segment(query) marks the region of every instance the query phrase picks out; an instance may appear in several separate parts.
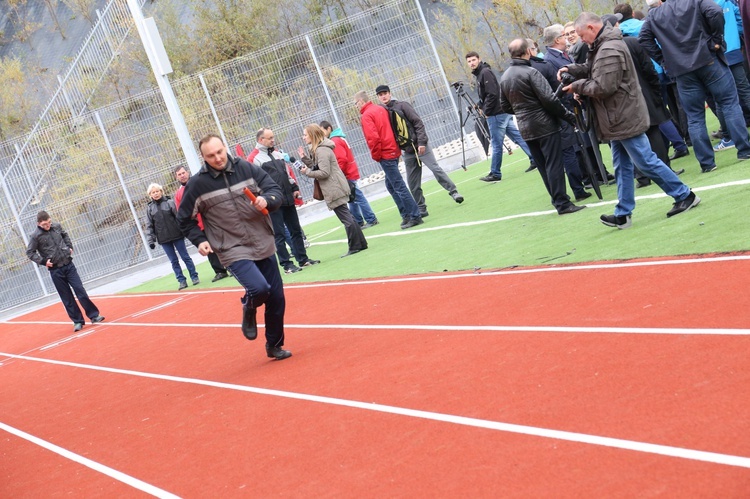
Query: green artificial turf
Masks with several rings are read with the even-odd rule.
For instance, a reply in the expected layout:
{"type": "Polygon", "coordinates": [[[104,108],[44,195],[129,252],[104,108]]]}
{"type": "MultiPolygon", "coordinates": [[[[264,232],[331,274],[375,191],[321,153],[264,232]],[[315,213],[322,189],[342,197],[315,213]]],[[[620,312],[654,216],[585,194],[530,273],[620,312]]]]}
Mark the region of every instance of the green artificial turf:
{"type": "MultiPolygon", "coordinates": [[[[323,263],[283,277],[286,283],[294,283],[428,273],[560,264],[596,261],[742,251],[750,250],[748,214],[750,187],[750,161],[741,162],[736,159],[736,149],[716,153],[718,170],[704,175],[693,155],[672,162],[673,169],[686,168],[681,179],[694,189],[703,202],[694,209],[669,219],[665,216],[673,202],[655,184],[636,190],[637,202],[631,229],[623,230],[606,227],[599,222],[600,214],[612,214],[616,196],[616,185],[602,186],[603,202],[593,196],[586,200],[587,209],[561,217],[553,210],[538,171],[523,173],[528,165],[528,158],[519,150],[503,159],[503,181],[490,184],[477,180],[489,170],[487,161],[450,173],[466,201],[459,205],[433,180],[423,183],[429,214],[424,224],[408,230],[400,230],[400,218],[390,196],[371,203],[381,224],[364,231],[369,245],[368,250],[346,258],[339,257],[348,251],[343,227],[335,216],[305,226],[304,230],[311,245],[307,254],[323,263]],[[734,182],[740,184],[719,186],[734,182]]],[[[176,290],[174,277],[169,275],[133,288],[129,292],[176,290]]],[[[200,288],[238,286],[232,277],[212,284],[213,271],[206,262],[198,266],[202,281],[200,288]]],[[[610,161],[606,146],[601,146],[606,161],[610,161]]]]}

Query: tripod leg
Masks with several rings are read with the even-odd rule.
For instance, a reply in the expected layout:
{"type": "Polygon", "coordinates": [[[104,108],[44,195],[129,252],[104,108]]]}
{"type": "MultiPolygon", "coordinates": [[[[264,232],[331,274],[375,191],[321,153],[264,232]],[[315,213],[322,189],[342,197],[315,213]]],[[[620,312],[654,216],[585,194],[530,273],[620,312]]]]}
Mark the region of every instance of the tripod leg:
{"type": "MultiPolygon", "coordinates": [[[[599,200],[602,200],[603,198],[599,184],[597,180],[594,168],[587,153],[584,141],[581,138],[578,131],[574,130],[573,132],[575,136],[581,151],[586,172],[591,180],[592,186],[599,200]]],[[[604,178],[606,179],[606,175],[604,178]]]]}

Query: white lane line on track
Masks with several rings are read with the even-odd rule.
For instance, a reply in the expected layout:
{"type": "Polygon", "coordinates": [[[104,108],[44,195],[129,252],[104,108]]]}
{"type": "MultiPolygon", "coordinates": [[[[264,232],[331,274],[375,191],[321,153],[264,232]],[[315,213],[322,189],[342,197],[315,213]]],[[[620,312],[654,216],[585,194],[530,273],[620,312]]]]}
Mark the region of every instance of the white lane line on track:
{"type": "MultiPolygon", "coordinates": [[[[374,239],[386,237],[399,237],[406,236],[417,233],[421,233],[465,227],[477,226],[482,225],[517,219],[551,215],[557,215],[557,211],[552,209],[542,211],[521,213],[492,219],[488,219],[437,226],[429,227],[421,227],[417,229],[411,229],[407,231],[396,231],[373,235],[368,235],[367,239],[374,239]]],[[[720,188],[739,186],[750,184],[750,178],[736,181],[703,187],[695,188],[692,191],[699,192],[720,188]]],[[[618,204],[618,199],[585,203],[587,207],[594,208],[618,204]]],[[[653,194],[636,196],[635,200],[658,199],[667,197],[667,194],[663,192],[653,194]]],[[[347,243],[346,239],[323,241],[313,243],[313,245],[325,245],[347,243]]]]}
{"type": "MultiPolygon", "coordinates": [[[[742,336],[750,335],[750,329],[744,328],[683,328],[623,327],[561,326],[467,325],[394,324],[284,324],[285,328],[302,330],[309,329],[383,330],[446,331],[452,332],[471,331],[506,332],[526,332],[533,333],[546,332],[559,333],[616,334],[653,334],[676,335],[709,335],[742,336]]],[[[213,324],[199,323],[154,323],[112,322],[105,325],[116,327],[193,328],[219,328],[238,329],[241,325],[235,324],[217,323],[213,324]]],[[[14,321],[7,324],[30,324],[44,325],[69,324],[66,322],[33,321],[14,321]]],[[[50,345],[45,348],[69,341],[72,337],[50,345]]],[[[258,327],[265,327],[264,323],[259,323],[258,327]]]]}
{"type": "Polygon", "coordinates": [[[8,425],[0,422],[0,429],[44,448],[52,452],[117,480],[125,484],[159,498],[180,498],[178,496],[152,485],[102,464],[84,457],[75,453],[8,425]]]}
{"type": "MultiPolygon", "coordinates": [[[[303,283],[284,285],[285,289],[302,289],[326,287],[336,287],[354,285],[364,285],[451,279],[476,278],[535,273],[583,271],[605,269],[613,269],[639,267],[648,267],[666,265],[683,265],[750,260],[750,255],[728,255],[715,257],[641,261],[629,262],[619,262],[595,264],[572,264],[527,268],[508,268],[500,270],[482,270],[475,272],[465,271],[461,273],[435,274],[404,277],[393,277],[369,279],[350,280],[331,282],[303,283]]],[[[112,295],[99,295],[96,299],[128,299],[136,297],[183,296],[207,294],[233,293],[242,292],[241,287],[238,283],[236,287],[183,292],[139,293],[128,293],[112,295]]]]}
{"type": "Polygon", "coordinates": [[[318,403],[410,417],[499,431],[615,448],[705,462],[745,468],[750,468],[750,457],[731,455],[664,445],[565,431],[500,422],[386,405],[269,389],[184,377],[143,372],[55,360],[16,355],[0,352],[0,355],[30,361],[152,379],[197,385],[318,403]]]}
{"type": "Polygon", "coordinates": [[[175,299],[147,309],[141,311],[136,313],[132,314],[132,317],[137,317],[159,310],[170,306],[178,303],[184,299],[184,296],[179,298],[175,299]]]}

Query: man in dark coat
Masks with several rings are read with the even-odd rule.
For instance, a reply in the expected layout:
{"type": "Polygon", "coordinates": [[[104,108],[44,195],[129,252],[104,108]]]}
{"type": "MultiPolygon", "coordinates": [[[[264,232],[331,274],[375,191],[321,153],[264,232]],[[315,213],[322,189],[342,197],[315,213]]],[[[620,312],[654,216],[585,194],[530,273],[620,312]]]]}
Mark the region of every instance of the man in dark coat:
{"type": "Polygon", "coordinates": [[[560,119],[575,121],[574,117],[552,93],[549,83],[539,71],[531,67],[528,40],[519,38],[512,41],[508,47],[512,59],[510,67],[504,72],[499,84],[500,88],[499,103],[503,112],[516,115],[520,131],[530,150],[554,207],[560,215],[573,213],[585,207],[573,205],[566,192],[560,140],[560,119]]]}
{"type": "Polygon", "coordinates": [[[31,234],[26,252],[27,257],[38,265],[47,269],[69,317],[74,322],[74,331],[80,331],[86,322],[76,301],[76,296],[93,324],[101,322],[105,320],[86,292],[76,268],[72,261],[73,245],[67,233],[59,223],[53,223],[47,211],[40,211],[37,216],[37,229],[31,234]]]}
{"type": "Polygon", "coordinates": [[[248,156],[247,160],[263,169],[277,183],[282,193],[282,203],[278,210],[269,213],[273,224],[276,249],[280,265],[287,274],[298,272],[303,268],[320,263],[319,260],[309,259],[304,244],[303,234],[294,200],[301,197],[298,183],[290,177],[285,159],[281,153],[275,149],[275,136],[273,130],[266,128],[262,128],[256,132],[256,146],[248,156]],[[285,227],[289,231],[291,242],[292,252],[297,261],[299,266],[295,266],[287,249],[285,234],[285,227]]]}

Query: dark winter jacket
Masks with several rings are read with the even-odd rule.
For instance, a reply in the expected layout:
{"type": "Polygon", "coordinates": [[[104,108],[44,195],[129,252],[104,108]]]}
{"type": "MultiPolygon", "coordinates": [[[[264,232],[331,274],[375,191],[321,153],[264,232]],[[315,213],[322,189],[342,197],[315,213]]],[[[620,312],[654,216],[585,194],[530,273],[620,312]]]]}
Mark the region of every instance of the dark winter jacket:
{"type": "Polygon", "coordinates": [[[52,222],[49,232],[39,227],[29,236],[29,243],[27,247],[26,254],[29,259],[41,266],[45,266],[48,259],[53,263],[53,267],[49,269],[61,267],[68,264],[72,261],[72,243],[67,233],[60,224],[52,222]]]}
{"type": "Polygon", "coordinates": [[[497,79],[490,66],[486,62],[481,62],[472,72],[476,78],[479,103],[485,116],[492,116],[502,114],[499,102],[499,87],[497,79]]]}
{"type": "Polygon", "coordinates": [[[641,28],[638,40],[650,56],[665,68],[672,77],[678,77],[712,63],[715,56],[727,63],[723,53],[724,47],[724,29],[725,21],[722,8],[712,0],[681,0],[665,2],[657,8],[650,10],[641,28]],[[720,48],[716,49],[717,44],[720,48]]]}
{"type": "Polygon", "coordinates": [[[260,168],[240,158],[229,157],[226,169],[219,171],[205,164],[197,175],[190,178],[179,208],[177,217],[181,230],[196,247],[207,240],[225,267],[237,261],[247,259],[255,261],[264,259],[274,254],[276,249],[270,217],[263,215],[244,194],[243,188],[247,187],[255,196],[263,196],[267,202],[269,212],[277,210],[281,204],[281,190],[271,177],[260,168]],[[204,225],[204,232],[200,228],[195,217],[201,213],[204,225]]]}
{"type": "Polygon", "coordinates": [[[632,58],[619,29],[608,24],[598,34],[591,47],[586,64],[575,64],[567,66],[570,73],[577,79],[571,86],[574,92],[589,97],[596,117],[597,133],[600,140],[604,141],[629,139],[645,132],[649,127],[649,117],[632,58]]]}
{"type": "Polygon", "coordinates": [[[572,119],[570,113],[553,94],[548,81],[539,71],[531,67],[530,61],[514,58],[500,80],[500,105],[503,112],[516,115],[519,130],[524,140],[528,141],[542,138],[559,132],[561,127],[560,120],[566,117],[572,119]]]}
{"type": "Polygon", "coordinates": [[[664,104],[660,81],[655,69],[653,62],[635,37],[629,36],[624,36],[623,40],[626,44],[631,54],[639,81],[640,86],[648,109],[650,126],[655,126],[665,122],[672,118],[664,104]]]}
{"type": "MultiPolygon", "coordinates": [[[[412,136],[417,138],[416,139],[417,146],[428,146],[428,138],[424,124],[415,109],[407,102],[391,99],[386,106],[387,108],[396,110],[401,112],[407,120],[412,136]]],[[[405,150],[410,146],[404,145],[401,150],[405,150]]]]}
{"type": "Polygon", "coordinates": [[[146,208],[147,222],[147,240],[149,244],[156,243],[163,244],[182,239],[184,237],[180,229],[176,218],[177,214],[177,209],[174,200],[166,196],[162,196],[159,200],[149,202],[146,208]]]}
{"type": "Polygon", "coordinates": [[[300,190],[298,184],[290,177],[284,157],[279,151],[273,151],[269,155],[268,148],[258,143],[248,157],[248,161],[257,166],[261,167],[277,184],[280,188],[282,193],[282,206],[292,206],[296,203],[294,193],[300,190]]]}

